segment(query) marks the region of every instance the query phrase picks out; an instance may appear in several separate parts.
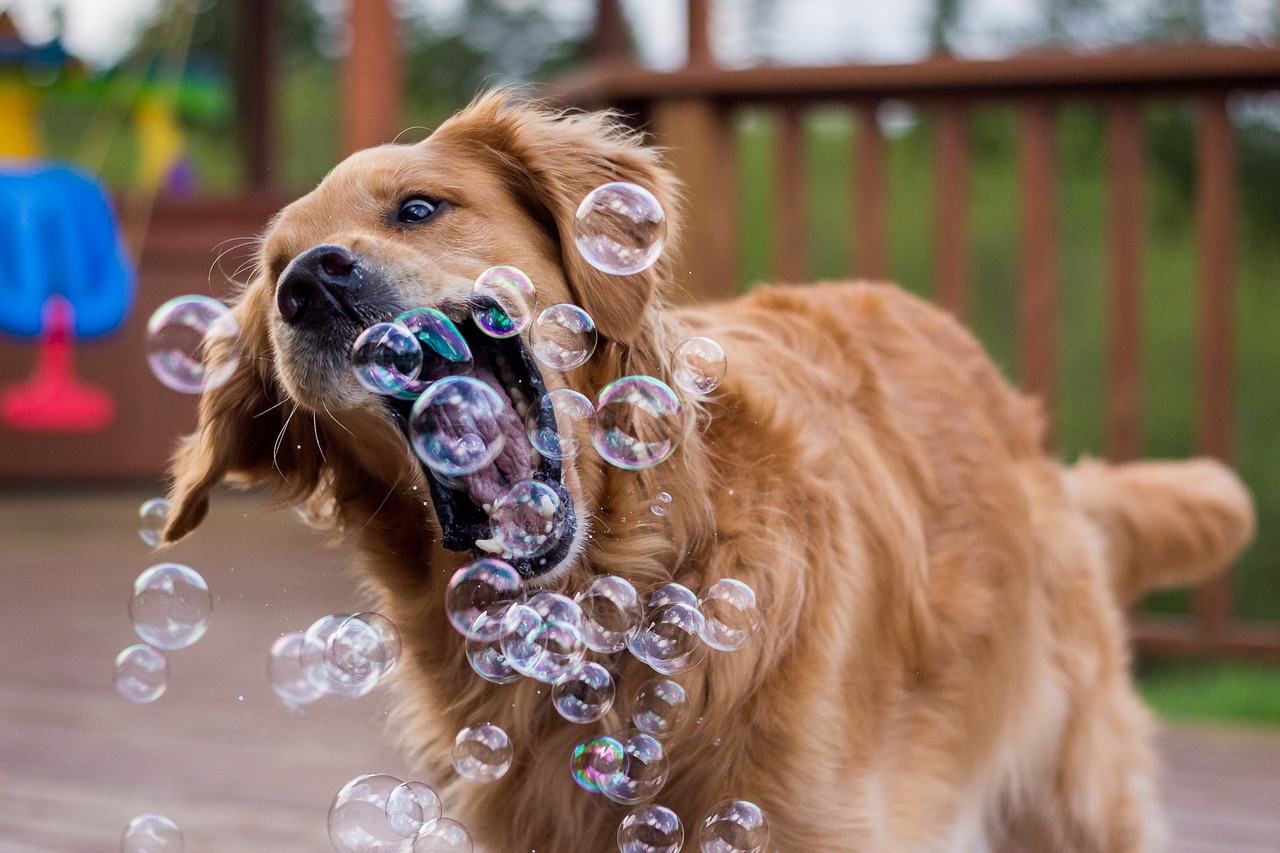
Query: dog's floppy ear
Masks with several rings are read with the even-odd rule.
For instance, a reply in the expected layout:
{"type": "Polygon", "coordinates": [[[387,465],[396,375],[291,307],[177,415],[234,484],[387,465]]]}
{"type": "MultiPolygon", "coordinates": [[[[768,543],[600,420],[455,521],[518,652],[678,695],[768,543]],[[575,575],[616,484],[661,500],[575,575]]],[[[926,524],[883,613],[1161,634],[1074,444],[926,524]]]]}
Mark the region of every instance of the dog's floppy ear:
{"type": "Polygon", "coordinates": [[[445,133],[460,132],[498,155],[520,200],[558,245],[560,260],[577,303],[591,314],[601,335],[626,345],[645,324],[647,310],[653,305],[662,283],[672,280],[671,248],[650,268],[634,275],[616,276],[599,271],[585,261],[574,244],[574,226],[577,207],[591,190],[607,182],[620,181],[634,183],[650,191],[663,207],[667,221],[666,246],[672,247],[678,242],[679,198],[678,182],[662,163],[656,150],[643,144],[638,134],[607,113],[559,113],[525,102],[509,91],[485,94],[440,130],[445,133]]]}

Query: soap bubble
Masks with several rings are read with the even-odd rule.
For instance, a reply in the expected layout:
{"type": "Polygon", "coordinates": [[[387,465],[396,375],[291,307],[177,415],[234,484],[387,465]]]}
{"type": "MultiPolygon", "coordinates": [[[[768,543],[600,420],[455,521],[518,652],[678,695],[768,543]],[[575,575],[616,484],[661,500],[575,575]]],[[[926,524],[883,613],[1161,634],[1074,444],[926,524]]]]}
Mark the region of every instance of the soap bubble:
{"type": "Polygon", "coordinates": [[[575,597],[583,612],[582,631],[585,643],[594,651],[607,654],[619,651],[625,647],[627,637],[635,631],[641,617],[641,609],[637,593],[632,585],[623,578],[615,576],[600,576],[592,579],[575,597]]]}
{"type": "Polygon", "coordinates": [[[368,611],[346,617],[328,639],[328,658],[339,670],[357,680],[373,679],[378,680],[387,674],[399,660],[402,647],[399,631],[388,618],[376,612],[368,611]]]}
{"type": "Polygon", "coordinates": [[[571,760],[571,772],[576,783],[588,792],[599,793],[603,785],[624,772],[628,762],[627,753],[621,741],[608,735],[589,739],[580,743],[574,750],[571,760]]]}
{"type": "Polygon", "coordinates": [[[700,603],[698,597],[691,589],[679,583],[669,582],[656,587],[650,594],[647,600],[647,606],[651,609],[665,605],[678,603],[698,610],[700,603]]]}
{"type": "Polygon", "coordinates": [[[720,579],[707,590],[699,606],[704,618],[701,637],[710,647],[723,651],[732,651],[742,647],[761,624],[761,615],[753,589],[743,582],[732,579],[720,579]]]}
{"type": "Polygon", "coordinates": [[[166,498],[156,497],[145,501],[139,508],[140,527],[139,532],[141,538],[149,547],[155,547],[159,545],[162,537],[163,530],[171,505],[166,498]]]}
{"type": "Polygon", "coordinates": [[[703,853],[763,853],[769,840],[768,822],[759,807],[748,801],[732,800],[719,803],[704,820],[700,832],[700,845],[703,853]]]}
{"type": "Polygon", "coordinates": [[[119,693],[129,701],[139,704],[149,703],[159,698],[167,690],[168,666],[165,656],[160,652],[146,645],[136,644],[123,649],[116,658],[116,686],[119,693]]]}
{"type": "Polygon", "coordinates": [[[530,406],[526,419],[526,432],[533,447],[543,458],[555,460],[575,458],[580,451],[581,442],[578,436],[592,434],[595,428],[596,412],[592,402],[582,394],[571,389],[564,388],[551,391],[541,397],[535,405],[530,406]]]}
{"type": "Polygon", "coordinates": [[[310,683],[325,694],[353,698],[364,696],[373,689],[399,657],[399,640],[397,632],[388,649],[381,627],[364,620],[365,614],[349,615],[335,614],[322,617],[314,622],[304,634],[302,651],[303,673],[310,683]]]}
{"type": "Polygon", "coordinates": [[[421,460],[434,470],[448,477],[456,477],[476,472],[493,462],[502,451],[506,437],[499,424],[499,418],[505,407],[502,397],[485,382],[466,376],[450,376],[433,383],[414,404],[410,417],[410,435],[414,449],[421,460]]]}
{"type": "Polygon", "coordinates": [[[239,360],[239,326],[234,316],[225,305],[207,296],[191,295],[176,297],[162,304],[151,316],[147,324],[146,347],[148,363],[153,373],[161,383],[175,391],[196,394],[221,385],[229,379],[239,360]]]}
{"type": "Polygon", "coordinates": [[[491,642],[499,639],[508,628],[503,627],[505,611],[520,595],[522,585],[519,573],[504,561],[485,557],[455,572],[446,589],[446,606],[449,619],[454,628],[466,637],[483,642],[491,642]]]}
{"type": "Polygon", "coordinates": [[[637,728],[646,733],[662,738],[670,736],[687,721],[689,713],[686,691],[677,683],[668,679],[654,679],[641,686],[637,692],[632,707],[632,721],[637,728]]]}
{"type": "Polygon", "coordinates": [[[175,563],[163,563],[154,566],[141,573],[135,581],[133,595],[129,607],[129,613],[137,633],[145,642],[155,647],[168,650],[185,648],[197,642],[206,632],[212,609],[212,599],[207,584],[201,575],[188,566],[175,563]]]}
{"type": "Polygon", "coordinates": [[[596,662],[587,662],[556,681],[552,690],[553,704],[560,716],[572,723],[584,724],[600,720],[606,715],[613,705],[616,690],[613,677],[606,668],[596,662]]]}
{"type": "Polygon", "coordinates": [[[669,765],[664,749],[659,741],[648,733],[634,732],[620,740],[627,757],[626,767],[622,772],[601,780],[600,791],[611,801],[625,805],[633,805],[650,799],[656,795],[667,781],[669,765]]]}
{"type": "Polygon", "coordinates": [[[333,800],[328,816],[329,837],[337,853],[407,853],[412,843],[393,827],[387,808],[390,796],[402,783],[396,777],[380,774],[365,774],[352,779],[341,788],[333,800]]]}
{"type": "Polygon", "coordinates": [[[654,497],[654,502],[650,507],[651,513],[658,517],[662,517],[666,515],[673,500],[671,495],[665,491],[661,491],[654,497]]]}
{"type": "Polygon", "coordinates": [[[435,381],[450,375],[469,374],[473,369],[474,365],[472,352],[466,340],[453,321],[439,309],[422,307],[410,310],[397,316],[395,322],[407,328],[417,340],[423,352],[423,363],[417,378],[405,384],[395,395],[403,399],[414,399],[419,396],[435,381]]]}
{"type": "Polygon", "coordinates": [[[451,818],[442,818],[423,830],[414,843],[411,853],[473,853],[473,842],[469,832],[463,824],[451,818]]]}
{"type": "Polygon", "coordinates": [[[388,797],[385,809],[388,823],[396,833],[406,838],[415,838],[424,827],[440,819],[442,812],[442,803],[436,791],[422,782],[412,781],[402,783],[392,790],[388,797]]]}
{"type": "Polygon", "coordinates": [[[513,757],[513,749],[509,738],[505,731],[489,722],[462,729],[457,735],[452,752],[453,765],[458,774],[469,781],[480,783],[490,783],[502,777],[510,767],[513,757]]]}
{"type": "Polygon", "coordinates": [[[544,621],[530,608],[522,605],[513,608],[513,630],[502,640],[502,650],[511,666],[524,676],[550,684],[577,668],[584,661],[587,649],[579,628],[573,624],[554,621],[544,621]]]}
{"type": "Polygon", "coordinates": [[[546,591],[541,591],[530,597],[524,604],[536,612],[543,621],[558,621],[568,623],[581,628],[583,623],[583,611],[579,604],[574,600],[562,594],[546,591]]]}
{"type": "Polygon", "coordinates": [[[508,338],[517,334],[529,325],[536,302],[536,293],[533,283],[525,273],[513,266],[495,266],[482,273],[475,281],[472,293],[472,317],[481,331],[494,338],[508,338]]]}
{"type": "Polygon", "coordinates": [[[304,668],[303,655],[305,636],[301,631],[288,633],[278,638],[271,647],[268,666],[269,680],[275,693],[290,710],[317,700],[324,693],[308,679],[304,668]]]}
{"type": "Polygon", "coordinates": [[[724,351],[719,343],[710,338],[698,336],[682,342],[675,350],[673,356],[673,376],[678,388],[695,395],[704,395],[714,391],[719,386],[727,372],[727,363],[724,351]]]}
{"type": "Polygon", "coordinates": [[[588,313],[578,306],[567,303],[560,303],[543,310],[533,324],[530,335],[532,351],[539,362],[548,367],[562,371],[573,369],[585,363],[594,352],[597,342],[597,334],[594,322],[588,313]]]}
{"type": "Polygon", "coordinates": [[[469,663],[474,672],[487,681],[496,684],[512,683],[522,677],[510,664],[503,653],[499,641],[484,642],[469,638],[466,642],[466,652],[469,663]]]}
{"type": "Polygon", "coordinates": [[[700,639],[703,617],[699,611],[684,604],[674,603],[659,606],[649,611],[641,623],[636,633],[628,639],[628,647],[634,656],[661,674],[668,675],[688,669],[701,661],[705,648],[700,639]]]}
{"type": "Polygon", "coordinates": [[[684,829],[677,815],[670,809],[655,804],[636,808],[625,817],[619,827],[617,838],[620,853],[679,853],[684,841],[684,829]]]}
{"type": "Polygon", "coordinates": [[[562,507],[560,496],[552,486],[538,480],[528,480],[517,483],[495,500],[489,515],[492,537],[508,554],[527,557],[539,556],[552,548],[558,540],[566,513],[562,507]]]}
{"type": "Polygon", "coordinates": [[[641,470],[665,461],[675,450],[681,426],[680,402],[674,391],[662,381],[650,376],[624,376],[601,389],[597,399],[595,428],[592,435],[593,444],[606,462],[627,470],[641,470]]]}
{"type": "Polygon", "coordinates": [[[121,843],[121,853],[183,853],[184,847],[183,834],[178,826],[172,819],[160,814],[149,813],[136,816],[129,821],[124,831],[121,843]]]}
{"type": "Polygon", "coordinates": [[[664,248],[667,227],[665,213],[655,196],[648,190],[635,184],[622,182],[611,182],[596,188],[585,197],[576,211],[575,228],[575,244],[585,260],[598,270],[615,275],[629,275],[643,271],[655,263],[664,248]]]}
{"type": "Polygon", "coordinates": [[[423,349],[417,338],[405,327],[397,323],[379,322],[365,329],[356,339],[352,347],[351,359],[354,375],[361,385],[374,393],[390,396],[400,394],[418,375],[423,365],[423,349]]]}

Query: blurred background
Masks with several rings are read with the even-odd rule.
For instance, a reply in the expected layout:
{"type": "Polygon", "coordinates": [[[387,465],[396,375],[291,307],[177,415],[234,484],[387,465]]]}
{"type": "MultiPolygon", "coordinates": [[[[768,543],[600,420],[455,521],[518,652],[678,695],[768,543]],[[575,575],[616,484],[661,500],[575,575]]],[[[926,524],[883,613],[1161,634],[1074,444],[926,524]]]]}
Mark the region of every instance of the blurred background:
{"type": "MultiPolygon", "coordinates": [[[[1256,494],[1260,535],[1228,577],[1192,592],[1156,595],[1134,614],[1140,689],[1162,717],[1178,726],[1163,740],[1183,850],[1280,850],[1280,504],[1280,1],[1262,0],[629,0],[0,0],[0,257],[33,259],[0,274],[0,648],[23,648],[48,631],[64,641],[0,664],[0,698],[26,723],[0,736],[0,782],[23,794],[0,799],[0,849],[102,849],[94,834],[40,839],[59,811],[59,788],[76,778],[81,804],[105,826],[128,819],[118,790],[174,793],[145,763],[118,760],[159,726],[187,732],[191,761],[249,729],[297,726],[266,694],[249,714],[239,699],[209,737],[185,729],[218,682],[249,678],[232,664],[294,623],[266,620],[264,609],[314,615],[361,604],[340,553],[254,497],[234,499],[198,553],[229,571],[277,554],[259,590],[228,574],[224,608],[240,644],[201,665],[207,687],[166,711],[115,707],[108,662],[131,632],[111,592],[152,561],[132,531],[136,505],[156,491],[174,440],[194,425],[194,400],[162,388],[144,367],[143,326],[157,305],[181,293],[227,297],[250,268],[254,237],[279,206],[314,186],[345,153],[371,144],[419,139],[484,87],[519,82],[572,106],[616,108],[663,145],[688,188],[691,212],[679,301],[727,297],[769,280],[885,277],[956,312],[974,329],[1005,373],[1047,401],[1054,447],[1063,458],[1216,455],[1232,461],[1256,494]],[[70,165],[89,202],[28,180],[45,163],[70,165]],[[264,549],[246,546],[234,520],[251,517],[264,549]],[[55,725],[46,705],[82,707],[55,725]]],[[[381,711],[312,712],[306,723],[364,734],[381,711]]],[[[207,808],[191,819],[204,849],[239,849],[207,808]]],[[[336,789],[346,768],[312,775],[282,811],[336,789]]],[[[208,777],[234,811],[244,780],[226,767],[208,777]]],[[[348,764],[365,761],[353,735],[348,764]]]]}

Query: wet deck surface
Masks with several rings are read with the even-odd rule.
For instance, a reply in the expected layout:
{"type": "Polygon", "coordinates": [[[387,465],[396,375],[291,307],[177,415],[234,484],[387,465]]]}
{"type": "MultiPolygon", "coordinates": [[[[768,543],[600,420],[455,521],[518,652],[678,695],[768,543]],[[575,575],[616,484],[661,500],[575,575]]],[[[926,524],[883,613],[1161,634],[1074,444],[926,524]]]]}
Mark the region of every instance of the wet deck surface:
{"type": "MultiPolygon", "coordinates": [[[[113,661],[117,651],[137,641],[127,616],[128,593],[138,572],[157,561],[136,534],[136,511],[144,491],[118,492],[0,496],[0,853],[41,851],[110,853],[119,849],[119,835],[130,816],[146,811],[164,812],[183,826],[189,853],[328,852],[325,817],[332,794],[350,777],[372,771],[412,777],[384,734],[384,705],[378,692],[357,701],[324,699],[297,715],[280,706],[265,679],[265,661],[271,642],[283,631],[302,629],[321,614],[363,609],[346,551],[324,548],[322,537],[285,512],[268,512],[257,499],[221,495],[203,529],[165,557],[194,566],[207,578],[216,600],[210,633],[195,646],[170,653],[169,691],[152,705],[132,706],[113,689],[113,661]]],[[[1179,853],[1280,852],[1280,733],[1177,728],[1162,734],[1166,797],[1179,853]]]]}

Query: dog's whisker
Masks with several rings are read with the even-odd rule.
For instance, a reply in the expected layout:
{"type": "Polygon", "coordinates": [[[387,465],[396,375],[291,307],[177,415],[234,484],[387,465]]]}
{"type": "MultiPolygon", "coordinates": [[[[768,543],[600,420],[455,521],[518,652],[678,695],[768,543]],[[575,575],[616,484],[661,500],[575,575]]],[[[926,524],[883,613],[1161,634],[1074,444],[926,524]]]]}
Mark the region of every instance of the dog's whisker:
{"type": "Polygon", "coordinates": [[[338,420],[328,408],[327,403],[323,403],[322,405],[326,413],[334,423],[354,438],[355,434],[338,420]]]}
{"type": "Polygon", "coordinates": [[[313,411],[312,415],[313,423],[313,432],[319,453],[320,453],[322,460],[327,462],[327,458],[321,444],[318,429],[317,415],[313,411]]]}
{"type": "Polygon", "coordinates": [[[287,400],[282,400],[254,415],[255,419],[264,415],[284,405],[287,400]]]}
{"type": "Polygon", "coordinates": [[[379,505],[362,526],[361,531],[368,527],[368,526],[385,505],[387,501],[398,486],[401,480],[398,478],[389,489],[379,505]]]}
{"type": "Polygon", "coordinates": [[[289,478],[280,467],[278,459],[278,453],[293,416],[298,410],[298,406],[296,403],[282,426],[273,447],[273,466],[280,474],[285,481],[289,483],[289,478]]]}

